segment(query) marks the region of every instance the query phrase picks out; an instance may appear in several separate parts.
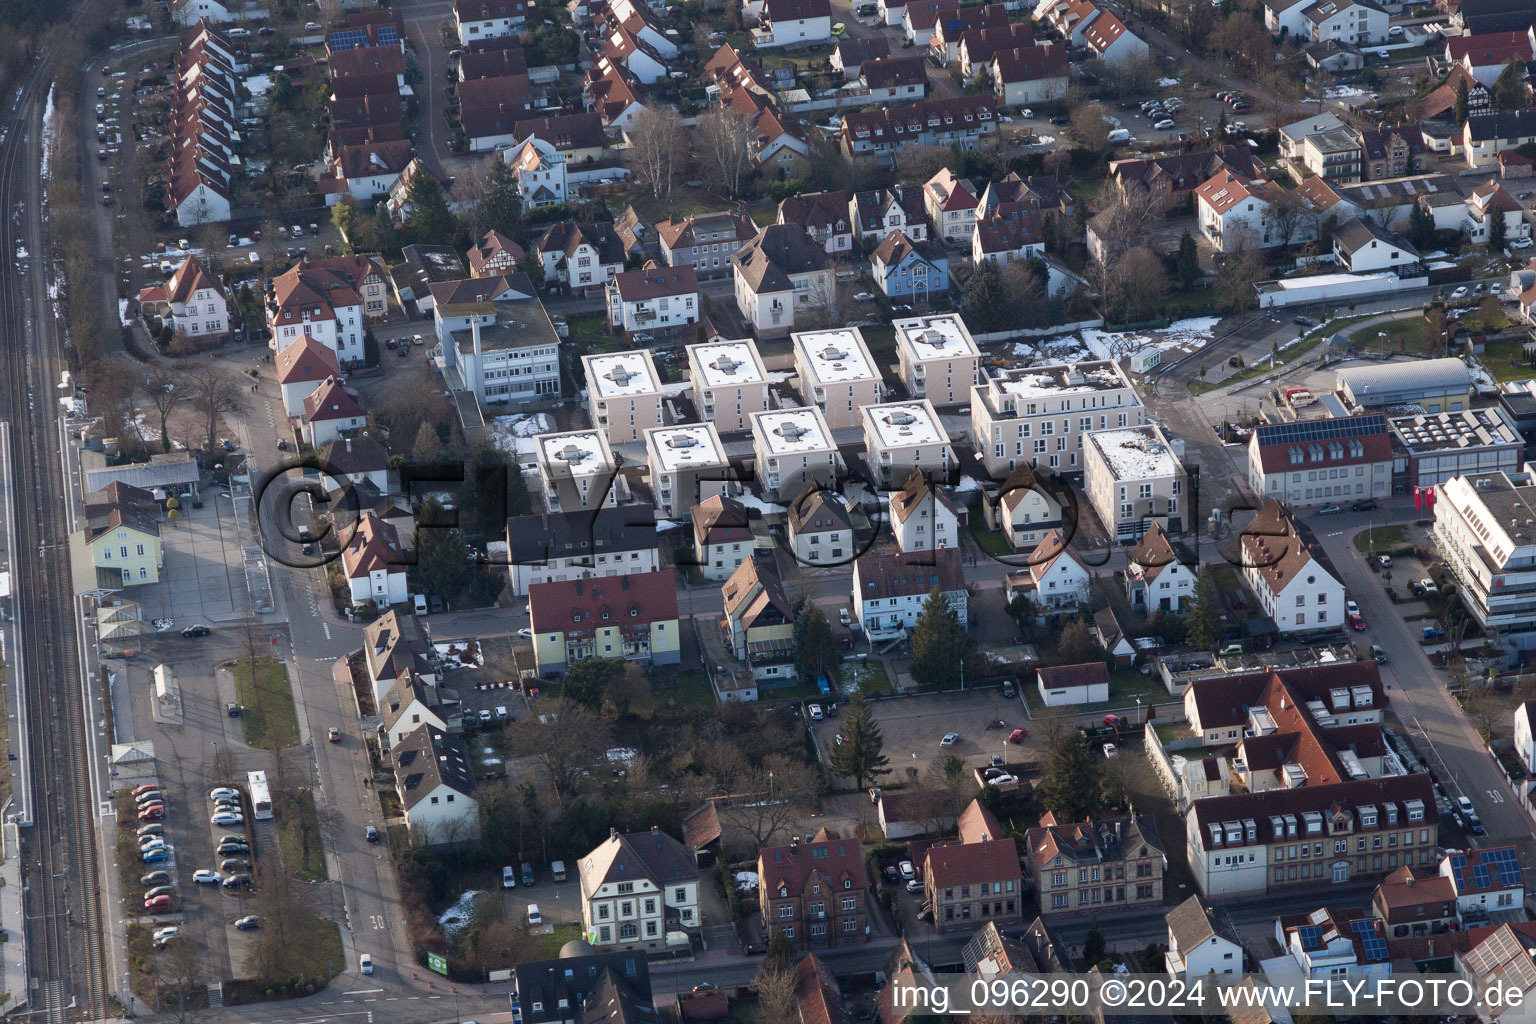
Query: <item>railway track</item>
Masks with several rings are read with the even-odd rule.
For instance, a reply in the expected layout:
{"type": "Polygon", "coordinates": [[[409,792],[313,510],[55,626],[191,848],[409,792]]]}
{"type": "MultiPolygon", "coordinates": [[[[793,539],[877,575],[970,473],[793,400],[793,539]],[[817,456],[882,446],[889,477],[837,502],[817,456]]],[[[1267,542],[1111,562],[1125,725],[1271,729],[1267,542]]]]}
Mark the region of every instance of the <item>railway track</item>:
{"type": "Polygon", "coordinates": [[[30,1015],[58,1024],[71,1020],[104,1019],[112,1014],[99,885],[100,875],[81,663],[70,568],[58,383],[63,365],[61,330],[49,304],[49,282],[55,272],[47,257],[40,177],[41,128],[38,115],[51,82],[50,60],[46,55],[29,72],[5,121],[5,144],[0,150],[0,245],[11,271],[0,276],[0,345],[3,349],[4,384],[0,389],[0,416],[9,422],[14,495],[13,602],[21,641],[22,699],[30,756],[21,769],[29,774],[32,796],[32,828],[22,830],[30,1015]]]}

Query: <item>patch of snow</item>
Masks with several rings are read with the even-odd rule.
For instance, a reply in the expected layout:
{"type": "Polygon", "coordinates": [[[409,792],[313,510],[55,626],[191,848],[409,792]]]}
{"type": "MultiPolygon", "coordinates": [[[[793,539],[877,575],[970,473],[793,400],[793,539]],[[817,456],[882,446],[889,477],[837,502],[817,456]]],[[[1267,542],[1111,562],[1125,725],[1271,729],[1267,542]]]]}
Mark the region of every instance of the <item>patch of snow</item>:
{"type": "Polygon", "coordinates": [[[491,766],[503,764],[503,760],[498,757],[484,757],[480,760],[483,765],[491,766]]]}
{"type": "Polygon", "coordinates": [[[1058,140],[1054,137],[1046,135],[1038,135],[1034,138],[1037,145],[1054,145],[1058,140]]]}
{"type": "Polygon", "coordinates": [[[741,504],[748,508],[754,508],[766,514],[781,514],[785,511],[784,507],[770,502],[765,502],[749,492],[745,492],[736,498],[741,504]]]}
{"type": "Polygon", "coordinates": [[[119,299],[118,304],[120,321],[122,326],[129,327],[133,326],[133,320],[128,316],[129,299],[119,299]]]}
{"type": "Polygon", "coordinates": [[[656,523],[656,528],[658,533],[663,533],[675,529],[690,525],[689,521],[677,520],[658,519],[656,523]]]}
{"type": "Polygon", "coordinates": [[[1203,317],[1177,321],[1165,329],[1148,332],[1112,333],[1091,329],[1082,331],[1082,342],[1095,359],[1118,359],[1144,348],[1164,350],[1179,348],[1189,350],[1200,349],[1209,342],[1219,317],[1203,317]]]}
{"type": "Polygon", "coordinates": [[[962,476],[957,484],[950,488],[957,493],[963,493],[979,489],[981,485],[980,481],[970,476],[962,476]]]}
{"type": "Polygon", "coordinates": [[[245,80],[245,85],[254,98],[264,96],[273,86],[273,78],[268,74],[250,75],[245,80]]]}
{"type": "Polygon", "coordinates": [[[484,667],[484,658],[478,640],[467,640],[469,641],[437,643],[433,645],[434,649],[445,668],[484,667]]]}
{"type": "Polygon", "coordinates": [[[759,878],[756,872],[750,871],[736,871],[734,875],[734,881],[739,892],[747,893],[757,889],[759,882],[759,878]]]}
{"type": "Polygon", "coordinates": [[[61,390],[70,390],[72,387],[72,382],[71,373],[67,370],[62,370],[60,381],[57,387],[61,390]]]}
{"type": "Polygon", "coordinates": [[[450,942],[470,924],[473,915],[475,902],[481,895],[489,895],[480,890],[468,890],[437,919],[445,936],[450,942]]]}
{"type": "Polygon", "coordinates": [[[82,400],[69,396],[64,396],[59,399],[61,405],[69,416],[74,416],[83,415],[86,410],[86,405],[82,400]]]}
{"type": "Polygon", "coordinates": [[[536,458],[536,447],[532,439],[539,434],[551,432],[554,428],[548,414],[540,412],[529,414],[517,414],[493,417],[487,425],[493,442],[499,450],[524,457],[530,462],[536,458]]]}
{"type": "Polygon", "coordinates": [[[692,386],[691,381],[685,380],[683,381],[663,384],[662,389],[663,395],[670,398],[674,398],[679,396],[686,392],[690,391],[692,386]]]}
{"type": "Polygon", "coordinates": [[[41,177],[46,180],[50,174],[51,157],[54,144],[55,132],[54,122],[55,116],[55,87],[51,85],[47,96],[43,120],[43,136],[41,150],[41,177]]]}
{"type": "Polygon", "coordinates": [[[1352,85],[1333,86],[1325,90],[1325,99],[1342,99],[1370,95],[1368,90],[1352,85]]]}
{"type": "Polygon", "coordinates": [[[1157,80],[1156,85],[1162,88],[1168,88],[1180,84],[1179,78],[1164,77],[1157,80]]]}

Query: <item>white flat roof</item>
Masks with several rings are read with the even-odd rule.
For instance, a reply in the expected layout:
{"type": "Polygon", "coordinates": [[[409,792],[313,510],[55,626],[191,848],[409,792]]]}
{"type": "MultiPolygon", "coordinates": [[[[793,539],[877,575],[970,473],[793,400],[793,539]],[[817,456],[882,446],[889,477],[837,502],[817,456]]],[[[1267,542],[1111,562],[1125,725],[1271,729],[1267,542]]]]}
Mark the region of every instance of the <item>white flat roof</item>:
{"type": "Polygon", "coordinates": [[[708,388],[763,384],[767,383],[766,371],[754,342],[750,338],[703,343],[689,346],[690,361],[708,388]]]}
{"type": "Polygon", "coordinates": [[[867,379],[878,379],[878,374],[858,327],[849,327],[810,332],[794,333],[793,338],[803,370],[809,374],[817,384],[842,383],[867,379]]]}
{"type": "Polygon", "coordinates": [[[1180,463],[1159,429],[1151,425],[1091,432],[1088,436],[1089,440],[1100,453],[1116,480],[1138,480],[1174,476],[1180,471],[1180,463]]]}
{"type": "Polygon", "coordinates": [[[1389,273],[1363,274],[1335,273],[1337,274],[1323,274],[1285,279],[1279,279],[1269,283],[1282,290],[1340,286],[1375,280],[1383,280],[1397,276],[1389,273]]]}
{"type": "Polygon", "coordinates": [[[621,352],[583,356],[583,362],[589,389],[600,398],[634,397],[661,393],[661,386],[649,353],[644,350],[632,350],[621,352]]]}
{"type": "Polygon", "coordinates": [[[919,401],[897,402],[865,406],[863,410],[866,426],[872,426],[880,445],[891,448],[899,448],[948,443],[949,438],[930,402],[926,399],[919,401]]]}
{"type": "Polygon", "coordinates": [[[1074,364],[1062,364],[1007,372],[995,381],[1000,391],[1020,398],[1025,398],[1121,389],[1130,387],[1111,361],[1094,361],[1074,364]]]}
{"type": "Polygon", "coordinates": [[[814,408],[806,407],[759,412],[752,415],[754,432],[769,453],[776,455],[803,454],[835,449],[835,443],[823,419],[814,408]]]}
{"type": "Polygon", "coordinates": [[[646,429],[645,434],[648,451],[652,460],[652,469],[670,472],[687,468],[724,466],[728,463],[718,433],[712,423],[699,423],[646,429]]]}
{"type": "Polygon", "coordinates": [[[917,361],[963,357],[979,357],[979,350],[961,317],[953,312],[893,321],[898,345],[905,345],[917,361]]]}
{"type": "Polygon", "coordinates": [[[568,473],[572,476],[584,476],[613,471],[614,464],[611,452],[605,438],[597,430],[581,430],[570,432],[540,435],[536,438],[540,463],[554,470],[568,473]]]}

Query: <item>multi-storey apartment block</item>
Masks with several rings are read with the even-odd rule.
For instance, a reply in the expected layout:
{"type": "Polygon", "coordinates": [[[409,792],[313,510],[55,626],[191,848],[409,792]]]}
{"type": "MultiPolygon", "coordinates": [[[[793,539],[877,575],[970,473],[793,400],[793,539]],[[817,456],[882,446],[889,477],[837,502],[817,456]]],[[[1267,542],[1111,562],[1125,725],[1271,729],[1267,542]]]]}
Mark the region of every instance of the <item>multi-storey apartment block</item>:
{"type": "Polygon", "coordinates": [[[584,930],[596,948],[607,950],[660,950],[666,948],[668,932],[696,932],[700,926],[698,891],[699,876],[690,850],[673,837],[654,828],[649,832],[622,834],[614,829],[605,841],[578,862],[584,930]]]}
{"type": "Polygon", "coordinates": [[[937,406],[964,404],[970,400],[971,389],[978,381],[980,352],[962,318],[955,312],[894,320],[899,370],[903,381],[914,398],[926,398],[937,406]]]}
{"type": "Polygon", "coordinates": [[[1085,491],[1110,536],[1120,542],[1140,538],[1154,521],[1173,534],[1183,532],[1187,484],[1184,468],[1158,426],[1143,426],[1099,431],[1089,434],[1085,454],[1085,491]]]}
{"type": "Polygon", "coordinates": [[[710,342],[687,346],[688,364],[693,397],[699,415],[727,432],[749,430],[752,414],[768,409],[768,375],[754,342],[750,339],[710,342]]]}
{"type": "Polygon", "coordinates": [[[1163,901],[1163,876],[1167,862],[1155,820],[1151,815],[1108,820],[1060,821],[1049,811],[1038,826],[1027,831],[1024,844],[1027,854],[1029,873],[1041,915],[1110,911],[1141,906],[1160,906],[1163,901]]]}
{"type": "Polygon", "coordinates": [[[807,486],[830,487],[836,481],[838,461],[837,446],[822,414],[816,408],[797,408],[759,412],[752,415],[754,450],[758,477],[765,498],[785,503],[795,500],[807,486]]]}
{"type": "Polygon", "coordinates": [[[1464,603],[1480,626],[1512,639],[1524,650],[1536,644],[1536,481],[1528,474],[1497,473],[1454,477],[1436,488],[1434,539],[1456,581],[1464,603]]]}
{"type": "Polygon", "coordinates": [[[924,400],[865,405],[862,412],[867,458],[878,488],[887,489],[900,486],[914,470],[922,470],[938,482],[947,482],[954,457],[948,435],[930,401],[924,400]]]}
{"type": "Polygon", "coordinates": [[[582,361],[588,388],[588,407],[593,422],[611,444],[638,441],[646,430],[663,425],[663,394],[660,380],[649,351],[643,349],[584,356],[582,361]]]}
{"type": "Polygon", "coordinates": [[[539,435],[536,439],[536,456],[543,498],[548,511],[556,512],[617,506],[617,498],[614,488],[617,469],[613,454],[604,435],[596,430],[579,430],[570,432],[539,435]]]}
{"type": "Polygon", "coordinates": [[[1084,436],[1092,431],[1140,426],[1146,422],[1146,410],[1128,377],[1114,361],[1096,361],[1008,370],[979,384],[971,390],[972,437],[990,476],[1004,477],[1022,462],[1067,473],[1082,471],[1084,436]]]}
{"type": "Polygon", "coordinates": [[[664,518],[675,519],[685,518],[691,508],[714,496],[727,496],[730,490],[729,463],[714,423],[705,422],[650,428],[644,432],[655,503],[664,518]]]}
{"type": "Polygon", "coordinates": [[[803,844],[796,838],[787,846],[761,848],[758,859],[759,901],[765,929],[771,934],[782,934],[800,947],[843,945],[868,941],[867,877],[859,841],[825,837],[803,844]]]}
{"type": "Polygon", "coordinates": [[[822,413],[829,427],[835,430],[859,426],[862,407],[880,402],[883,388],[880,374],[858,328],[849,327],[792,334],[795,364],[804,398],[822,413]]]}

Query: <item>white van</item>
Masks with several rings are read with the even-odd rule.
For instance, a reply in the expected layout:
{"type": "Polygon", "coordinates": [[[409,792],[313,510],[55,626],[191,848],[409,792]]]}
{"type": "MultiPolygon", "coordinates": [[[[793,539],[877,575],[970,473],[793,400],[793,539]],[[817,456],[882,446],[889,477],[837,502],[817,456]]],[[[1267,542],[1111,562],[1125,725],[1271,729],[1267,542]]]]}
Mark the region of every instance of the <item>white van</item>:
{"type": "Polygon", "coordinates": [[[517,882],[515,871],[512,866],[504,866],[502,877],[504,889],[516,888],[517,882]]]}
{"type": "Polygon", "coordinates": [[[527,923],[531,926],[535,926],[542,923],[541,913],[537,904],[530,904],[527,909],[527,923]]]}
{"type": "Polygon", "coordinates": [[[566,868],[562,860],[556,860],[551,863],[551,870],[554,881],[564,881],[566,877],[566,868]]]}
{"type": "Polygon", "coordinates": [[[425,595],[417,594],[413,596],[413,605],[415,613],[420,616],[424,616],[428,614],[428,604],[425,595]]]}
{"type": "Polygon", "coordinates": [[[1130,141],[1131,135],[1129,130],[1124,128],[1119,128],[1109,132],[1107,136],[1107,141],[1112,144],[1124,143],[1130,141]]]}
{"type": "Polygon", "coordinates": [[[370,954],[366,953],[362,953],[359,958],[360,970],[363,975],[372,975],[374,971],[373,962],[370,954]]]}

